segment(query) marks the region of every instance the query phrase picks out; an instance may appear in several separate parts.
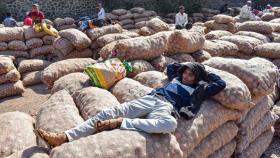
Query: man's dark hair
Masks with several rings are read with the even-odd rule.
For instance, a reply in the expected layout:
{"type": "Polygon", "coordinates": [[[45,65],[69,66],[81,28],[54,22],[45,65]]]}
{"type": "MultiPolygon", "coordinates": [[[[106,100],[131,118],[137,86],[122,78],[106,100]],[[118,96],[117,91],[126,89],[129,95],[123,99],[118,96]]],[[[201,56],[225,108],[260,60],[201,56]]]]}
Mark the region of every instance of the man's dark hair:
{"type": "Polygon", "coordinates": [[[181,5],[182,6],[179,6],[180,11],[181,9],[185,9],[185,7],[181,5]]]}
{"type": "Polygon", "coordinates": [[[5,16],[11,16],[11,13],[9,12],[5,14],[7,15],[5,16]]]}

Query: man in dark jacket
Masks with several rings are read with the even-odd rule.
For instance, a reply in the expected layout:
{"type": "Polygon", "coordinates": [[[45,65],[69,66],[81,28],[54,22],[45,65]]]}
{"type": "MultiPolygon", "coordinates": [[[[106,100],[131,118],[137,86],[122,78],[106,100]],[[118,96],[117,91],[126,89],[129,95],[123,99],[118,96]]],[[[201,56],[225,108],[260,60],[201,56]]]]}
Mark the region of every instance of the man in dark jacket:
{"type": "Polygon", "coordinates": [[[194,62],[185,65],[175,64],[168,65],[167,72],[168,76],[171,81],[170,83],[163,87],[155,90],[143,97],[129,102],[124,103],[120,106],[104,110],[81,124],[73,128],[62,133],[53,133],[45,131],[41,129],[35,130],[36,134],[52,146],[58,146],[66,142],[71,141],[88,136],[97,132],[118,128],[126,130],[132,130],[150,133],[169,133],[175,130],[177,126],[177,122],[171,112],[175,112],[175,117],[182,117],[186,119],[190,119],[193,118],[200,108],[202,101],[211,96],[216,94],[225,88],[226,84],[219,76],[211,73],[207,73],[203,65],[194,62]]]}

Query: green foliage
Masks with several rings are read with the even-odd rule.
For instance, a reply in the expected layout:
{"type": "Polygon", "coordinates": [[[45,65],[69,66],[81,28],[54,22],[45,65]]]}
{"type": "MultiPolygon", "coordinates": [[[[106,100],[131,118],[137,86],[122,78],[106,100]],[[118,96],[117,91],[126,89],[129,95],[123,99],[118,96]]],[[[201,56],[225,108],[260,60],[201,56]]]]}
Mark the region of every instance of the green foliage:
{"type": "Polygon", "coordinates": [[[158,1],[158,5],[159,9],[158,7],[159,12],[164,13],[178,12],[178,9],[179,5],[176,1],[172,0],[160,0],[162,1],[158,1]]]}
{"type": "Polygon", "coordinates": [[[184,0],[183,3],[183,4],[185,7],[185,9],[188,14],[197,13],[201,11],[202,5],[200,0],[184,0]]]}

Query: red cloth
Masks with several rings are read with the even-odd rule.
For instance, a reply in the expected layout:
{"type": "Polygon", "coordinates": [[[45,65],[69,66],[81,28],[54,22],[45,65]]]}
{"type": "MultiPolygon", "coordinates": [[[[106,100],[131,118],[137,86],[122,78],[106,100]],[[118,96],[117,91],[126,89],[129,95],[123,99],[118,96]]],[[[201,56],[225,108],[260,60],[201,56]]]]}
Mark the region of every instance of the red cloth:
{"type": "Polygon", "coordinates": [[[37,21],[42,22],[43,19],[45,19],[45,17],[43,13],[44,12],[38,11],[40,12],[32,12],[28,15],[32,18],[33,21],[37,21]]]}
{"type": "Polygon", "coordinates": [[[27,16],[24,20],[24,25],[28,26],[32,26],[33,22],[32,18],[28,17],[27,16]]]}

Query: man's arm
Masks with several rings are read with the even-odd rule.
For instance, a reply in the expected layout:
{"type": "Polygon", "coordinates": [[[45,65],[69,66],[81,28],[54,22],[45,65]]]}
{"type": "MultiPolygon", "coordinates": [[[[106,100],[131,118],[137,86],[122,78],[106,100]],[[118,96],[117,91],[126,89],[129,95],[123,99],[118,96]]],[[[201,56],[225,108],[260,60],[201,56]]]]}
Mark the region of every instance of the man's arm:
{"type": "Polygon", "coordinates": [[[206,98],[215,95],[221,91],[226,87],[226,85],[225,81],[221,79],[218,75],[211,73],[208,74],[208,80],[209,78],[210,82],[207,86],[205,92],[205,96],[206,98]]]}

